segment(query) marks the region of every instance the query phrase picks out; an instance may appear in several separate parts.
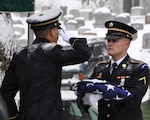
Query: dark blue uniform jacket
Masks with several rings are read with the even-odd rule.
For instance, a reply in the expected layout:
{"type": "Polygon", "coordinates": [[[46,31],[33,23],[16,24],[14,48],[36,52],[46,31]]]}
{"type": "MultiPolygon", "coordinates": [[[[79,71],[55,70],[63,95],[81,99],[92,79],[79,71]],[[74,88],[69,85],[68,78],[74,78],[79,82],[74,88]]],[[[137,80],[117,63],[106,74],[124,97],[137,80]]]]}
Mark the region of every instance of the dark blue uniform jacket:
{"type": "Polygon", "coordinates": [[[90,52],[85,38],[71,38],[70,42],[74,49],[68,50],[62,50],[62,46],[55,44],[49,43],[47,39],[43,38],[37,38],[32,45],[20,51],[15,53],[8,69],[6,72],[2,85],[1,89],[1,93],[5,101],[6,101],[9,112],[10,117],[12,120],[16,118],[19,120],[63,120],[62,113],[63,109],[62,104],[60,91],[61,85],[61,78],[62,66],[67,65],[80,63],[84,62],[88,60],[90,56],[90,52]],[[20,98],[19,113],[14,98],[18,90],[20,93],[20,98]]]}
{"type": "Polygon", "coordinates": [[[122,86],[132,94],[133,96],[132,98],[120,100],[108,100],[101,99],[98,103],[99,120],[143,120],[140,107],[142,99],[146,92],[148,87],[149,74],[149,70],[148,66],[144,62],[133,59],[129,57],[129,55],[128,54],[122,62],[121,62],[117,68],[117,70],[111,76],[110,73],[110,61],[105,61],[100,63],[96,66],[92,75],[91,76],[92,79],[97,78],[102,80],[106,80],[108,81],[122,86]]]}

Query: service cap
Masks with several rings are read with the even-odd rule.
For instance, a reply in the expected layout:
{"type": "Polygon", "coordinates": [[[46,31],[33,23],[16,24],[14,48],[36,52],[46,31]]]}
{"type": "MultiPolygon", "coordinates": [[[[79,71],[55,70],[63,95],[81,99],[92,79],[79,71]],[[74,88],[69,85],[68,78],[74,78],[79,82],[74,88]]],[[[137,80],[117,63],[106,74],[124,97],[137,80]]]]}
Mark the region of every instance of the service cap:
{"type": "Polygon", "coordinates": [[[107,31],[105,39],[110,40],[111,39],[115,40],[116,39],[124,38],[125,37],[129,39],[129,40],[133,40],[132,39],[133,34],[137,33],[137,30],[134,28],[126,24],[116,21],[108,21],[105,23],[105,27],[108,28],[108,33],[107,31]]]}
{"type": "Polygon", "coordinates": [[[31,29],[36,30],[41,30],[50,29],[54,27],[55,27],[61,28],[60,25],[58,18],[61,14],[61,11],[58,9],[46,9],[48,10],[44,10],[40,12],[34,14],[28,17],[26,21],[28,24],[31,24],[31,29]]]}

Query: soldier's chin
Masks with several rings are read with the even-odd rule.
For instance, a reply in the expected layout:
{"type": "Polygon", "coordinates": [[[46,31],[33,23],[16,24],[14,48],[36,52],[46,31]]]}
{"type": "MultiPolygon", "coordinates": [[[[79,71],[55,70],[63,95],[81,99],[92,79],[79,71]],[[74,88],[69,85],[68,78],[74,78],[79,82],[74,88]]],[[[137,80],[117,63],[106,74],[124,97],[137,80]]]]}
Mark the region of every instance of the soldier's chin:
{"type": "Polygon", "coordinates": [[[108,50],[108,54],[111,55],[115,54],[114,53],[112,50],[108,50]]]}
{"type": "Polygon", "coordinates": [[[109,55],[113,57],[115,57],[117,54],[113,52],[108,52],[109,55]]]}

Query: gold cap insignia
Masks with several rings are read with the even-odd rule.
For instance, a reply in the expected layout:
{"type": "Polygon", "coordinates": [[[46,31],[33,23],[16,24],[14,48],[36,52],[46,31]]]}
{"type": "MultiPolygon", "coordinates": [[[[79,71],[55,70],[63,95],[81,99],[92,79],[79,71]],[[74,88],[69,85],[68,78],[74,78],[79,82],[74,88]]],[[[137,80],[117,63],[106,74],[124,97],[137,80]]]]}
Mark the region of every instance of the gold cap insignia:
{"type": "Polygon", "coordinates": [[[110,22],[109,25],[109,27],[113,27],[113,22],[110,22]]]}
{"type": "Polygon", "coordinates": [[[57,26],[57,23],[53,24],[56,26],[57,26]]]}

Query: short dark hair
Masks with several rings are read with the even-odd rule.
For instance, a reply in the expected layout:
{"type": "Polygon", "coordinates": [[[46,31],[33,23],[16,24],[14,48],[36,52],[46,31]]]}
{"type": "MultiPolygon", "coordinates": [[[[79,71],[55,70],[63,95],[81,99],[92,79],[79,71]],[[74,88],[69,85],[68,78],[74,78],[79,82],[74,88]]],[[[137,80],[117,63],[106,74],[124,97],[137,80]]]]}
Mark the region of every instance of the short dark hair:
{"type": "Polygon", "coordinates": [[[47,37],[47,35],[50,30],[51,29],[48,29],[44,30],[34,30],[35,36],[38,37],[47,37]]]}

